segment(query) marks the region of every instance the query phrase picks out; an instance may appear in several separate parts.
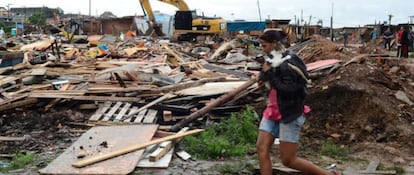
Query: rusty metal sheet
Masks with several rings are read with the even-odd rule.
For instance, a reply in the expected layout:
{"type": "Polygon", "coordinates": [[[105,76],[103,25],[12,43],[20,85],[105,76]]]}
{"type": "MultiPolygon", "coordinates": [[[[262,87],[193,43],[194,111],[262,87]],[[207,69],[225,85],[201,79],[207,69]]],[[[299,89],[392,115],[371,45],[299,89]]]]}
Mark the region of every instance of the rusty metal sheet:
{"type": "Polygon", "coordinates": [[[129,146],[144,143],[151,140],[159,125],[122,125],[120,126],[101,126],[92,128],[85,133],[74,143],[69,147],[57,158],[53,161],[45,168],[38,171],[42,174],[104,174],[108,175],[113,174],[128,174],[132,172],[137,164],[144,150],[143,149],[123,155],[94,164],[81,168],[72,167],[72,163],[98,155],[104,154],[125,148],[129,146]],[[86,155],[82,159],[77,157],[81,155],[86,155]]]}

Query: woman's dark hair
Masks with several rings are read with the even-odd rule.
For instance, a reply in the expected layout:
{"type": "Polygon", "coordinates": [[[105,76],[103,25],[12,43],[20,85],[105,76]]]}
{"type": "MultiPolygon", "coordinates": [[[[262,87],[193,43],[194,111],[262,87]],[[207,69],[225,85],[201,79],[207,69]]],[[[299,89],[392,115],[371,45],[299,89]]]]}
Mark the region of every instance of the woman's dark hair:
{"type": "Polygon", "coordinates": [[[273,42],[278,41],[282,41],[287,35],[283,31],[275,30],[268,30],[264,32],[259,38],[260,39],[270,43],[273,42]]]}

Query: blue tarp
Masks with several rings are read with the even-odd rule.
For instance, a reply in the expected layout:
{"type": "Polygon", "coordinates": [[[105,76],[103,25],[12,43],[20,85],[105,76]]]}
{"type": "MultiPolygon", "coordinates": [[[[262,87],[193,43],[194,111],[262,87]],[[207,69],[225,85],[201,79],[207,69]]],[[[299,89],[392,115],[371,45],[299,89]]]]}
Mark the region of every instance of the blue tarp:
{"type": "Polygon", "coordinates": [[[266,27],[266,22],[262,22],[246,21],[236,21],[232,22],[227,22],[227,31],[231,32],[232,31],[247,31],[260,30],[264,30],[266,27]]]}

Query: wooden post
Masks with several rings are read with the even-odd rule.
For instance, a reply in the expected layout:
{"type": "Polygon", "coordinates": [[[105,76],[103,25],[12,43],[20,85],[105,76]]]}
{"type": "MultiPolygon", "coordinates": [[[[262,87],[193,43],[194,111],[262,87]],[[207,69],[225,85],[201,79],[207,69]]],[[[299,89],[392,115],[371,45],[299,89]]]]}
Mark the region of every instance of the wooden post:
{"type": "Polygon", "coordinates": [[[158,139],[145,143],[134,145],[128,147],[120,150],[115,151],[105,154],[93,157],[83,160],[76,162],[71,165],[74,167],[79,168],[95,163],[105,160],[122,155],[128,153],[145,148],[145,147],[159,143],[166,141],[175,139],[194,134],[204,131],[203,129],[196,129],[182,133],[173,135],[158,139]]]}
{"type": "Polygon", "coordinates": [[[208,112],[213,108],[228,101],[232,98],[237,95],[242,91],[246,89],[255,83],[256,83],[257,79],[258,78],[253,78],[248,81],[240,86],[236,89],[228,93],[221,96],[210,103],[201,109],[191,114],[179,122],[172,126],[171,131],[177,131],[186,125],[190,122],[202,116],[208,112]]]}

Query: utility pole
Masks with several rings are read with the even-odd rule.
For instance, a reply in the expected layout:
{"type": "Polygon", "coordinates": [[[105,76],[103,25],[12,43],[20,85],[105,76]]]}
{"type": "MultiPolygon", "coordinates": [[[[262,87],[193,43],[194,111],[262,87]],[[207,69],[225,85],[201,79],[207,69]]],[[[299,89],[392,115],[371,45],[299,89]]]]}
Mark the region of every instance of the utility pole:
{"type": "Polygon", "coordinates": [[[259,0],[257,0],[258,11],[259,15],[259,21],[263,21],[261,19],[261,12],[259,0]]]}
{"type": "Polygon", "coordinates": [[[410,20],[410,24],[413,24],[414,22],[414,16],[409,16],[410,20]]]}
{"type": "Polygon", "coordinates": [[[332,2],[332,6],[331,19],[331,40],[332,42],[334,38],[333,33],[333,8],[334,4],[332,2]]]}
{"type": "Polygon", "coordinates": [[[27,19],[27,17],[26,6],[24,6],[24,23],[26,23],[27,19]]]}
{"type": "Polygon", "coordinates": [[[391,20],[393,16],[393,15],[390,14],[388,15],[389,19],[389,26],[391,26],[391,20]]]}
{"type": "Polygon", "coordinates": [[[7,16],[8,16],[7,21],[11,21],[10,18],[10,13],[11,13],[10,9],[10,5],[13,5],[11,4],[7,4],[8,9],[7,16]]]}
{"type": "Polygon", "coordinates": [[[91,15],[91,0],[89,0],[89,18],[91,15]]]}
{"type": "Polygon", "coordinates": [[[332,6],[331,19],[331,40],[332,42],[334,37],[333,36],[333,8],[334,4],[332,2],[332,6]]]}

